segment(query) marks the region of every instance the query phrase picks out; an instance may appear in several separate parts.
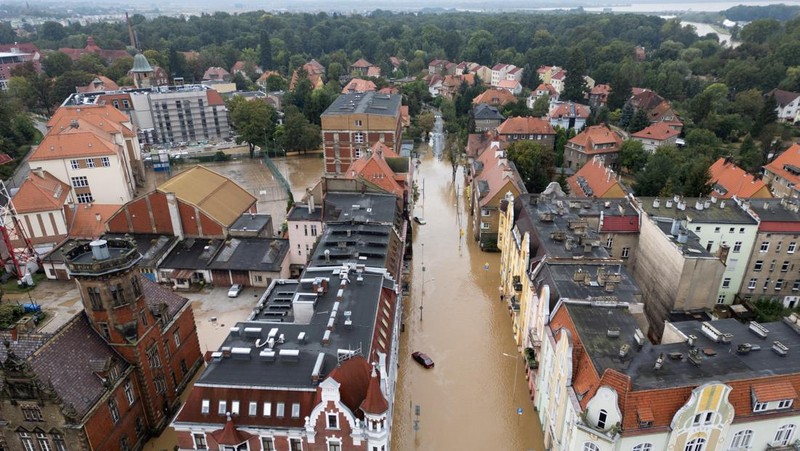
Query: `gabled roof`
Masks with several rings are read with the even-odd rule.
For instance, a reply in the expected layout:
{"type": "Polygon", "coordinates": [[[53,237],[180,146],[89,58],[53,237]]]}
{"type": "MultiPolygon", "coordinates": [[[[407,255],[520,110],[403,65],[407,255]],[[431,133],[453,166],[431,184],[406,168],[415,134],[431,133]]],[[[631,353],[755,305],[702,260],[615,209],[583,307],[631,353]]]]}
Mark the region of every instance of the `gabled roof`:
{"type": "Polygon", "coordinates": [[[502,121],[506,119],[499,111],[496,107],[486,104],[476,104],[474,111],[474,118],[477,120],[498,120],[502,121]]]}
{"type": "Polygon", "coordinates": [[[365,74],[369,77],[380,77],[381,75],[381,71],[380,67],[376,66],[370,66],[367,70],[367,74],[365,74]]]}
{"type": "Polygon", "coordinates": [[[673,128],[668,124],[663,122],[658,122],[651,125],[642,130],[631,135],[633,138],[654,140],[659,141],[664,141],[677,136],[681,133],[673,128]]]}
{"type": "Polygon", "coordinates": [[[509,64],[499,63],[492,67],[493,72],[494,71],[499,71],[504,69],[509,66],[507,65],[509,64]]]}
{"type": "MultiPolygon", "coordinates": [[[[369,390],[371,366],[364,357],[360,355],[356,355],[335,368],[329,373],[329,377],[337,381],[340,385],[339,389],[342,402],[353,412],[359,417],[363,417],[360,412],[360,407],[366,398],[369,390]]],[[[318,390],[318,398],[320,391],[318,390]]]]}
{"type": "Polygon", "coordinates": [[[236,446],[247,442],[253,435],[243,431],[239,431],[234,424],[234,423],[229,412],[224,428],[211,432],[210,434],[219,445],[228,446],[236,446]]]}
{"type": "Polygon", "coordinates": [[[626,192],[617,179],[616,173],[612,170],[604,166],[602,159],[595,157],[580,168],[576,173],[567,179],[570,189],[570,195],[580,197],[615,198],[622,198],[626,196],[626,192]]]}
{"type": "Polygon", "coordinates": [[[41,175],[35,171],[31,171],[26,178],[13,198],[14,208],[19,213],[28,213],[57,210],[61,210],[70,192],[70,186],[62,182],[47,171],[42,171],[41,175]]]}
{"type": "Polygon", "coordinates": [[[781,90],[779,89],[774,89],[767,94],[774,96],[776,102],[779,107],[783,108],[791,103],[800,96],[800,93],[781,90]]]}
{"type": "Polygon", "coordinates": [[[376,185],[387,192],[402,197],[405,189],[397,182],[395,173],[384,159],[384,155],[379,151],[375,151],[368,155],[353,161],[344,175],[346,178],[353,179],[362,178],[376,185]]]}
{"type": "Polygon", "coordinates": [[[127,137],[133,137],[137,135],[128,126],[124,125],[130,123],[130,119],[126,114],[110,105],[106,104],[97,104],[93,105],[64,106],[59,108],[47,122],[47,127],[52,130],[57,129],[56,125],[68,125],[72,119],[82,119],[104,130],[109,133],[116,133],[120,132],[127,137]]]}
{"type": "Polygon", "coordinates": [[[730,160],[725,158],[720,158],[710,167],[709,171],[711,176],[709,181],[718,197],[725,198],[730,198],[734,196],[738,198],[767,198],[772,197],[768,188],[762,180],[748,173],[730,160]]]}
{"type": "Polygon", "coordinates": [[[65,212],[66,223],[69,227],[68,234],[71,238],[95,239],[101,236],[105,233],[105,221],[109,219],[122,205],[104,204],[93,204],[74,204],[74,208],[66,207],[65,212]]]}
{"type": "Polygon", "coordinates": [[[501,193],[507,192],[509,183],[513,185],[517,192],[512,194],[526,193],[524,184],[513,164],[505,157],[505,153],[493,149],[489,149],[481,154],[476,162],[482,164],[483,168],[480,173],[476,175],[476,181],[480,189],[479,200],[479,205],[482,207],[488,204],[501,193]]]}
{"type": "Polygon", "coordinates": [[[385,413],[388,409],[389,405],[382,392],[380,386],[380,379],[374,367],[373,368],[365,400],[362,402],[360,407],[363,412],[369,414],[380,414],[385,413]]]}
{"type": "Polygon", "coordinates": [[[138,278],[148,307],[154,312],[162,312],[165,308],[170,317],[174,317],[189,301],[188,299],[183,297],[169,289],[164,287],[144,276],[139,273],[138,278]]]}
{"type": "Polygon", "coordinates": [[[508,103],[512,103],[517,101],[517,98],[511,93],[508,90],[492,88],[485,91],[473,99],[473,104],[486,104],[502,106],[508,103]]]}
{"type": "Polygon", "coordinates": [[[589,117],[591,113],[590,107],[589,106],[571,102],[560,102],[554,106],[549,112],[549,117],[552,118],[573,118],[572,117],[585,119],[589,117]]]}
{"type": "Polygon", "coordinates": [[[765,169],[787,180],[796,187],[800,181],[800,144],[794,144],[768,164],[764,166],[765,169]]]}
{"type": "Polygon", "coordinates": [[[325,74],[326,70],[324,66],[315,59],[311,59],[311,60],[302,67],[309,75],[315,74],[313,75],[320,75],[325,74]]]}
{"type": "Polygon", "coordinates": [[[497,132],[502,135],[521,134],[538,134],[555,135],[555,131],[549,122],[540,118],[528,117],[512,117],[505,120],[501,125],[497,127],[497,132]]]}
{"type": "Polygon", "coordinates": [[[372,66],[372,64],[363,58],[361,58],[355,62],[350,66],[353,68],[368,68],[372,66]]]}
{"type": "Polygon", "coordinates": [[[585,153],[593,153],[597,151],[606,152],[611,152],[618,151],[619,147],[622,143],[622,138],[615,132],[604,125],[591,126],[586,129],[573,138],[568,142],[581,147],[585,153]],[[608,145],[613,143],[612,147],[600,149],[594,148],[599,145],[608,145]]]}
{"type": "Polygon", "coordinates": [[[511,80],[505,79],[507,80],[500,80],[497,86],[499,87],[499,88],[512,90],[517,88],[521,86],[520,82],[516,80],[511,80]]]}
{"type": "Polygon", "coordinates": [[[85,312],[81,312],[74,317],[64,326],[31,357],[30,363],[39,380],[50,382],[61,399],[75,409],[77,418],[83,418],[107,392],[108,388],[94,370],[94,363],[115,361],[123,374],[129,364],[110,347],[91,326],[85,312]]]}
{"type": "Polygon", "coordinates": [[[119,90],[119,85],[107,77],[103,75],[96,75],[95,77],[88,85],[80,87],[76,87],[76,91],[79,93],[85,93],[101,91],[115,90],[119,90]]]}
{"type": "Polygon", "coordinates": [[[375,91],[376,87],[375,83],[369,80],[365,80],[358,78],[352,78],[342,90],[343,94],[349,93],[360,92],[366,92],[375,91]]]}
{"type": "Polygon", "coordinates": [[[210,67],[203,73],[203,80],[221,80],[225,78],[230,76],[230,73],[225,69],[221,67],[210,67]]]}
{"type": "Polygon", "coordinates": [[[612,90],[609,84],[597,84],[590,90],[590,94],[595,95],[608,95],[611,91],[612,90]]]}
{"type": "Polygon", "coordinates": [[[179,200],[197,207],[214,220],[226,227],[234,223],[239,216],[250,209],[255,203],[257,199],[246,190],[230,179],[202,166],[198,165],[179,174],[157,187],[157,191],[165,193],[174,193],[179,200]]]}
{"type": "Polygon", "coordinates": [[[68,158],[83,158],[95,156],[107,156],[116,154],[116,145],[112,142],[107,141],[96,134],[88,132],[79,132],[49,134],[44,138],[37,148],[30,154],[29,161],[35,161],[58,160],[68,158]]]}

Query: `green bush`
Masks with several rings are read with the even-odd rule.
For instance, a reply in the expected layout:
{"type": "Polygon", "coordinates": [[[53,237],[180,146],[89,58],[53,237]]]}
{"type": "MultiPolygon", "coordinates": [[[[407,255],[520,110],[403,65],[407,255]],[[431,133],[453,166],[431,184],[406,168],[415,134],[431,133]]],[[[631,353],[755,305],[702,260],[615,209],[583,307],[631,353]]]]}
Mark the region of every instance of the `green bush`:
{"type": "Polygon", "coordinates": [[[8,328],[16,323],[24,314],[24,308],[20,305],[12,303],[4,303],[0,305],[0,328],[4,329],[8,328]]]}

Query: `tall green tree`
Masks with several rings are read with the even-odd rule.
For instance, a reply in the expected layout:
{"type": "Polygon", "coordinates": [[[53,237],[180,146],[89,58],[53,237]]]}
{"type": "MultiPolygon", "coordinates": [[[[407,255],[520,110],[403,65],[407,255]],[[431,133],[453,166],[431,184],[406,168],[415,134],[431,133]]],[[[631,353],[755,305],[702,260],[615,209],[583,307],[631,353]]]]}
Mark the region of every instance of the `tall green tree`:
{"type": "Polygon", "coordinates": [[[250,157],[254,159],[255,147],[260,146],[263,150],[269,144],[268,141],[274,134],[276,124],[277,114],[273,107],[260,100],[248,100],[241,96],[234,96],[227,104],[231,120],[236,132],[236,141],[238,144],[247,143],[249,147],[250,157]]]}
{"type": "Polygon", "coordinates": [[[649,155],[645,150],[643,145],[640,141],[634,140],[625,140],[621,145],[618,158],[620,166],[625,169],[630,173],[637,173],[644,168],[647,163],[649,155]]]}
{"type": "Polygon", "coordinates": [[[635,133],[642,130],[650,125],[650,122],[646,112],[642,109],[637,109],[630,121],[627,128],[630,132],[635,133]]]}
{"type": "Polygon", "coordinates": [[[318,149],[321,143],[321,136],[320,127],[310,123],[298,108],[293,105],[286,106],[284,123],[280,130],[276,135],[278,142],[285,151],[305,151],[318,149]]]}
{"type": "Polygon", "coordinates": [[[263,70],[268,70],[273,69],[273,65],[272,48],[269,33],[265,30],[261,30],[260,35],[259,41],[259,45],[260,63],[263,70]]]}
{"type": "Polygon", "coordinates": [[[508,146],[507,153],[508,159],[514,163],[520,176],[528,191],[532,193],[537,193],[542,192],[553,179],[554,172],[554,152],[538,143],[530,141],[516,141],[508,146]]]}
{"type": "Polygon", "coordinates": [[[569,100],[577,102],[584,102],[584,96],[588,90],[584,78],[587,73],[585,53],[579,48],[575,47],[570,50],[565,68],[567,72],[564,82],[564,89],[561,98],[565,100],[569,100]]]}
{"type": "Polygon", "coordinates": [[[56,77],[72,69],[73,62],[67,54],[59,51],[55,51],[46,55],[42,60],[42,68],[46,74],[52,77],[56,77]]]}

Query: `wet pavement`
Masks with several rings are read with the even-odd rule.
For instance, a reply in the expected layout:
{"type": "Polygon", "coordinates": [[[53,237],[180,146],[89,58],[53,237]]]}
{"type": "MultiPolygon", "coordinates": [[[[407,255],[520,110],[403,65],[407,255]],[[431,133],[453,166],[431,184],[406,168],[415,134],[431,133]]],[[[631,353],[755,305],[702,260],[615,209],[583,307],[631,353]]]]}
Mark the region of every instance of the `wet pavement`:
{"type": "Polygon", "coordinates": [[[471,237],[469,214],[463,204],[463,173],[460,168],[454,185],[450,164],[433,157],[429,149],[415,175],[416,181],[425,191],[413,213],[425,217],[427,225],[414,224],[412,276],[409,295],[403,300],[405,331],[401,338],[399,378],[397,389],[392,438],[392,450],[543,450],[541,427],[533,411],[525,380],[524,363],[513,341],[510,316],[505,305],[499,301],[499,253],[483,253],[471,237]],[[412,351],[424,351],[435,361],[435,369],[426,370],[409,358],[412,351]]]}

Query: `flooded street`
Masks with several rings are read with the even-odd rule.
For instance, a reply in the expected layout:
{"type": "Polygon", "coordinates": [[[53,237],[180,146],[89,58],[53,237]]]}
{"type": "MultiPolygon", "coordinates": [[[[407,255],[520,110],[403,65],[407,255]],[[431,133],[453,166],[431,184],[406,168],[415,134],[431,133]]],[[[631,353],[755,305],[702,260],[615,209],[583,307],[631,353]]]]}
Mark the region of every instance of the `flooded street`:
{"type": "MultiPolygon", "coordinates": [[[[429,149],[415,175],[417,184],[426,188],[413,213],[426,218],[427,225],[415,225],[414,238],[413,280],[410,286],[411,295],[404,298],[405,331],[401,338],[400,361],[392,440],[392,450],[543,450],[541,427],[533,412],[526,385],[523,362],[513,341],[508,310],[499,300],[499,253],[482,253],[472,238],[468,225],[471,221],[462,198],[456,202],[449,163],[433,158],[429,149]],[[417,350],[428,353],[435,362],[435,369],[426,370],[411,360],[410,353],[417,350]],[[464,225],[464,237],[459,237],[460,223],[464,225]],[[414,414],[417,404],[420,408],[419,418],[414,414]],[[418,419],[418,430],[413,426],[418,419]]],[[[463,194],[463,177],[460,169],[457,177],[458,189],[463,194]]]]}

